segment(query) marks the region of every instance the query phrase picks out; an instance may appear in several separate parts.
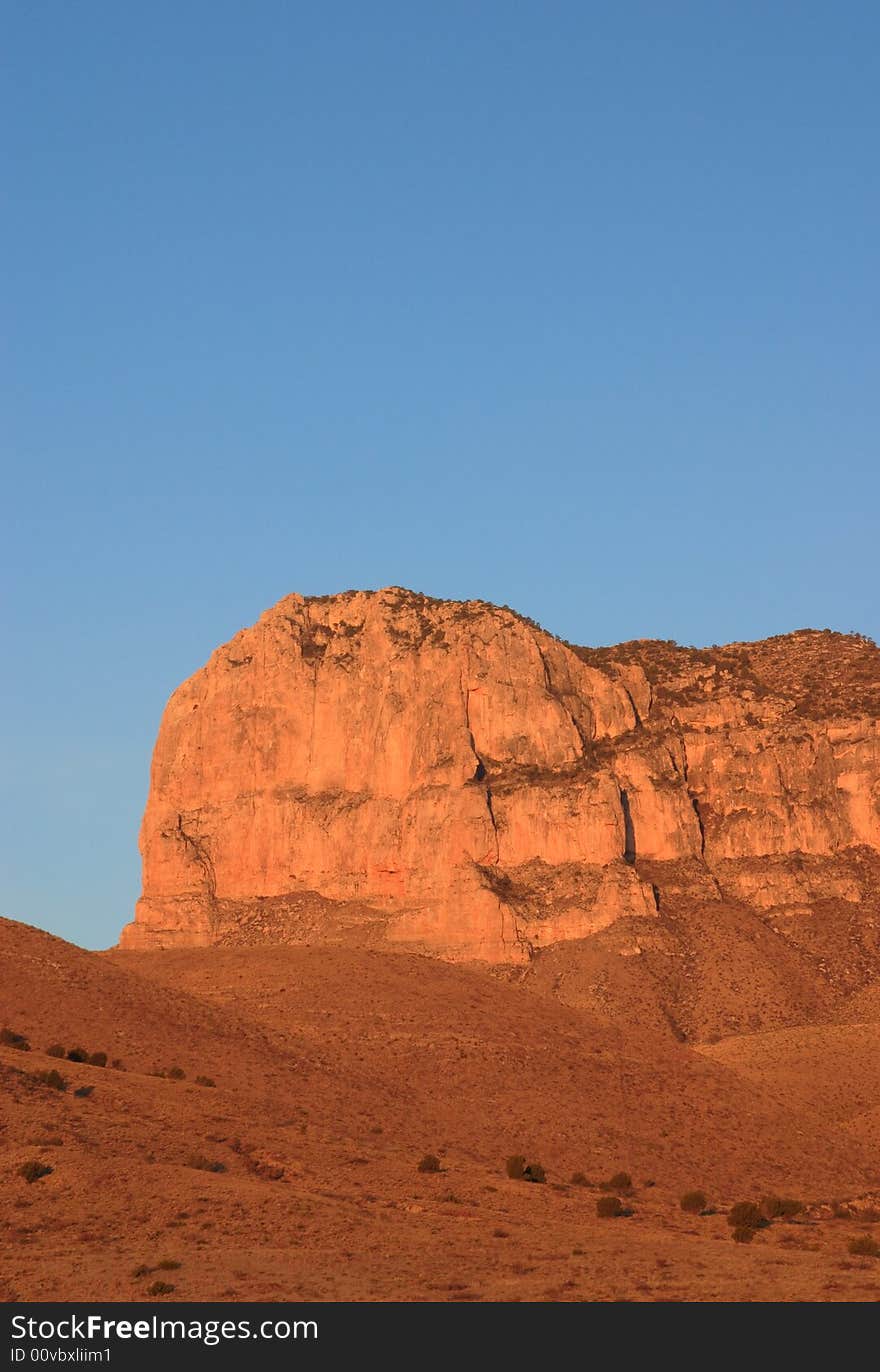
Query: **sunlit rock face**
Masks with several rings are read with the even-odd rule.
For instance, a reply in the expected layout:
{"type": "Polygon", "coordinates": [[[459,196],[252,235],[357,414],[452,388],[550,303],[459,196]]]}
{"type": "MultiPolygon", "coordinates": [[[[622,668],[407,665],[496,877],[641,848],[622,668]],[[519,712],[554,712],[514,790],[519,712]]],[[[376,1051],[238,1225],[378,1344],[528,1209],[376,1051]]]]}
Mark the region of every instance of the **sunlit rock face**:
{"type": "Polygon", "coordinates": [[[880,653],[867,639],[808,631],[761,643],[701,651],[646,641],[603,650],[573,649],[508,609],[477,602],[443,602],[393,588],[313,599],[290,595],[218,651],[168,702],[157,740],[142,831],[143,895],[121,941],[127,947],[301,938],[356,938],[399,943],[452,959],[518,962],[554,942],[585,937],[625,917],[657,915],[664,889],[686,880],[714,898],[737,899],[761,909],[801,909],[822,898],[859,901],[863,853],[880,848],[880,653]]]}

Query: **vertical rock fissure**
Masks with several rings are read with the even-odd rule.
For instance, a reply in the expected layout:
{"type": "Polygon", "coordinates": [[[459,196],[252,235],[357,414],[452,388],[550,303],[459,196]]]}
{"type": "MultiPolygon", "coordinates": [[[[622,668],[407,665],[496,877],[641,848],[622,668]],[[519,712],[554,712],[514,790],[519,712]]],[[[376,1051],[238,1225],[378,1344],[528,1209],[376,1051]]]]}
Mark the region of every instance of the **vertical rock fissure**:
{"type": "Polygon", "coordinates": [[[682,753],[682,778],[687,790],[687,794],[694,812],[698,826],[700,837],[700,855],[705,857],[705,827],[699,800],[689,785],[689,762],[686,744],[682,733],[680,738],[682,753]]]}
{"type": "Polygon", "coordinates": [[[580,741],[583,755],[586,756],[589,752],[592,740],[586,734],[582,726],[553,684],[548,662],[540,645],[536,639],[535,644],[542,665],[545,689],[547,693],[561,708],[566,714],[580,741]]]}
{"type": "Polygon", "coordinates": [[[634,715],[636,728],[641,728],[643,723],[642,719],[632,694],[623,681],[619,677],[615,679],[624,691],[628,699],[634,715]]]}
{"type": "Polygon", "coordinates": [[[689,795],[699,829],[700,837],[700,850],[701,856],[705,856],[705,829],[698,798],[689,791],[689,795]]]}
{"type": "Polygon", "coordinates": [[[619,795],[624,823],[624,851],[623,855],[624,861],[631,865],[635,863],[636,857],[636,846],[634,826],[631,813],[628,794],[625,789],[619,788],[619,795]]]}
{"type": "Polygon", "coordinates": [[[487,778],[487,770],[483,761],[477,750],[474,734],[471,727],[469,705],[469,689],[465,686],[464,681],[460,677],[460,689],[464,711],[466,729],[470,747],[474,757],[476,764],[473,780],[482,783],[484,787],[486,807],[494,836],[495,856],[495,863],[500,862],[500,852],[498,826],[493,806],[493,800],[491,788],[487,778]]]}

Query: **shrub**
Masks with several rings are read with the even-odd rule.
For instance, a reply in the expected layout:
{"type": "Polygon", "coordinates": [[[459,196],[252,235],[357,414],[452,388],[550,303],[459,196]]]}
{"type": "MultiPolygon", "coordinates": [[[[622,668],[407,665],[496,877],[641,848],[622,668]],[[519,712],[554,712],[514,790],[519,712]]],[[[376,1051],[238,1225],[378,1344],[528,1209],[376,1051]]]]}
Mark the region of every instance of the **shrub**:
{"type": "Polygon", "coordinates": [[[156,1296],[170,1294],[175,1290],[175,1286],[160,1280],[156,1280],[147,1290],[147,1294],[151,1296],[156,1296]]]}
{"type": "Polygon", "coordinates": [[[768,1220],[793,1217],[802,1212],[804,1208],[803,1204],[797,1200],[781,1198],[777,1196],[772,1195],[764,1197],[761,1201],[759,1208],[762,1215],[768,1220]]]}
{"type": "Polygon", "coordinates": [[[51,1069],[46,1071],[41,1071],[34,1074],[34,1080],[40,1083],[59,1091],[66,1091],[69,1082],[55,1069],[51,1069]]]}
{"type": "Polygon", "coordinates": [[[427,1154],[418,1163],[417,1170],[422,1173],[438,1173],[442,1170],[439,1158],[435,1155],[427,1154]]]}
{"type": "Polygon", "coordinates": [[[68,1051],[66,1056],[69,1061],[77,1063],[88,1063],[89,1057],[88,1051],[81,1047],[75,1047],[68,1051]]]}
{"type": "Polygon", "coordinates": [[[66,1053],[65,1049],[62,1044],[54,1043],[46,1050],[48,1056],[55,1058],[64,1058],[66,1053]]]}
{"type": "Polygon", "coordinates": [[[53,1168],[49,1165],[37,1160],[30,1160],[22,1165],[18,1170],[18,1174],[28,1183],[31,1184],[43,1177],[52,1173],[53,1168]]]}
{"type": "Polygon", "coordinates": [[[216,1083],[211,1077],[200,1075],[195,1078],[195,1083],[203,1087],[215,1087],[216,1083]]]}
{"type": "Polygon", "coordinates": [[[707,1196],[701,1191],[695,1190],[684,1193],[680,1199],[680,1206],[683,1211],[694,1214],[700,1214],[706,1209],[707,1203],[707,1196]]]}
{"type": "Polygon", "coordinates": [[[512,1179],[522,1179],[524,1173],[525,1163],[525,1158],[521,1155],[511,1155],[506,1162],[506,1172],[508,1177],[512,1179]]]}
{"type": "Polygon", "coordinates": [[[602,1184],[602,1189],[610,1191],[621,1192],[627,1192],[632,1190],[632,1180],[631,1175],[624,1171],[616,1172],[607,1182],[602,1184]]]}
{"type": "Polygon", "coordinates": [[[866,1256],[874,1258],[880,1258],[880,1244],[869,1235],[865,1234],[856,1238],[851,1239],[848,1245],[848,1251],[851,1255],[858,1256],[866,1256]]]}
{"type": "Polygon", "coordinates": [[[122,1060],[117,1058],[112,1061],[111,1065],[112,1069],[120,1071],[126,1070],[122,1061],[122,1060]]]}
{"type": "Polygon", "coordinates": [[[0,1041],[3,1045],[11,1047],[21,1051],[30,1051],[30,1044],[25,1036],[17,1033],[7,1027],[0,1029],[0,1041]]]}
{"type": "Polygon", "coordinates": [[[752,1202],[744,1201],[733,1205],[727,1215],[728,1224],[733,1228],[746,1228],[754,1230],[766,1228],[770,1222],[761,1212],[758,1206],[752,1202]]]}
{"type": "Polygon", "coordinates": [[[225,1164],[219,1161],[209,1159],[203,1155],[199,1154],[191,1154],[188,1158],[185,1165],[191,1168],[208,1172],[217,1173],[225,1172],[226,1168],[225,1164]]]}
{"type": "Polygon", "coordinates": [[[84,1085],[75,1089],[74,1096],[78,1098],[89,1098],[95,1089],[93,1085],[84,1085]]]}
{"type": "Polygon", "coordinates": [[[146,1265],[142,1264],[133,1269],[131,1276],[133,1280],[136,1280],[150,1274],[152,1269],[146,1265]]]}
{"type": "Polygon", "coordinates": [[[605,1195],[598,1199],[596,1205],[596,1212],[598,1217],[603,1218],[615,1218],[624,1216],[626,1212],[619,1197],[610,1195],[605,1195]]]}
{"type": "Polygon", "coordinates": [[[167,1271],[178,1270],[182,1265],[180,1261],[169,1259],[164,1259],[157,1264],[155,1270],[162,1271],[167,1271]]]}
{"type": "Polygon", "coordinates": [[[107,1053],[99,1051],[90,1055],[88,1060],[89,1065],[101,1068],[106,1067],[108,1059],[107,1053]]]}
{"type": "Polygon", "coordinates": [[[572,1174],[570,1181],[570,1184],[575,1186],[586,1187],[592,1185],[583,1172],[578,1171],[572,1174]]]}
{"type": "Polygon", "coordinates": [[[186,1076],[185,1072],[178,1066],[172,1066],[166,1073],[167,1077],[172,1080],[184,1080],[186,1076]]]}
{"type": "Polygon", "coordinates": [[[546,1175],[545,1170],[541,1164],[535,1163],[530,1163],[524,1168],[522,1176],[525,1181],[542,1184],[546,1182],[546,1175]]]}
{"type": "Polygon", "coordinates": [[[732,1234],[733,1241],[739,1243],[748,1243],[752,1242],[755,1232],[755,1228],[751,1226],[739,1225],[734,1228],[732,1234]]]}

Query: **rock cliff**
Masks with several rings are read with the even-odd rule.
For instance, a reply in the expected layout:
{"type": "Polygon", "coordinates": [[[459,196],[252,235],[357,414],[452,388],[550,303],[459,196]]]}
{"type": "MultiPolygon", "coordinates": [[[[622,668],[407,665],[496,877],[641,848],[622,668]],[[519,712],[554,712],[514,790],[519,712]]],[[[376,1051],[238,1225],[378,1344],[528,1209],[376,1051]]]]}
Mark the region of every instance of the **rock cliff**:
{"type": "Polygon", "coordinates": [[[674,897],[742,903],[769,919],[808,915],[820,901],[846,902],[855,910],[876,888],[880,839],[880,650],[860,636],[805,631],[760,643],[699,650],[646,641],[598,651],[568,646],[510,610],[476,602],[445,602],[393,588],[310,599],[291,594],[224,646],[172,696],[161,723],[142,831],[143,895],[121,941],[124,947],[350,937],[397,942],[452,958],[521,963],[546,946],[593,935],[625,917],[651,920],[674,897]]]}

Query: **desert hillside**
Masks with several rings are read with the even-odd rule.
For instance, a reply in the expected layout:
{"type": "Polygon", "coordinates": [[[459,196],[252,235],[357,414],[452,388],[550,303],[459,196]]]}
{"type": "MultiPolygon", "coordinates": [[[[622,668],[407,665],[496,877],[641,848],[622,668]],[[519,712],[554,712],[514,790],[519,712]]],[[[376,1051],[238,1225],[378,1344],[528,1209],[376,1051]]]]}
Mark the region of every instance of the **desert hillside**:
{"type": "MultiPolygon", "coordinates": [[[[0,1021],[30,1046],[0,1045],[0,1119],[3,1293],[10,1299],[146,1299],[158,1280],[165,1299],[877,1299],[877,1263],[846,1256],[850,1240],[870,1231],[880,1198],[876,1142],[850,1124],[880,1106],[880,1085],[873,1070],[838,1088],[825,1111],[782,1071],[766,1075],[758,1058],[698,1051],[644,1027],[609,1025],[524,981],[402,952],[308,945],[89,954],[37,930],[0,920],[0,1021]],[[730,1243],[729,1204],[770,1192],[799,1198],[808,1209],[759,1233],[748,1246],[730,1243]],[[628,1219],[599,1219],[600,1183],[621,1170],[631,1173],[634,1189],[623,1193],[628,1219]],[[507,1178],[504,1160],[517,1152],[547,1169],[542,1186],[507,1178]],[[105,1067],[46,1054],[54,1044],[107,1054],[105,1067]],[[682,1213],[677,1199],[692,1187],[706,1192],[706,1215],[682,1213]],[[34,1161],[52,1169],[29,1185],[19,1170],[34,1161]],[[417,1163],[432,1152],[443,1170],[420,1174],[417,1163]],[[58,1071],[64,1089],[44,1077],[58,1071]]],[[[827,1058],[811,1047],[811,1075],[838,1078],[842,1043],[832,1037],[827,1058]]]]}

